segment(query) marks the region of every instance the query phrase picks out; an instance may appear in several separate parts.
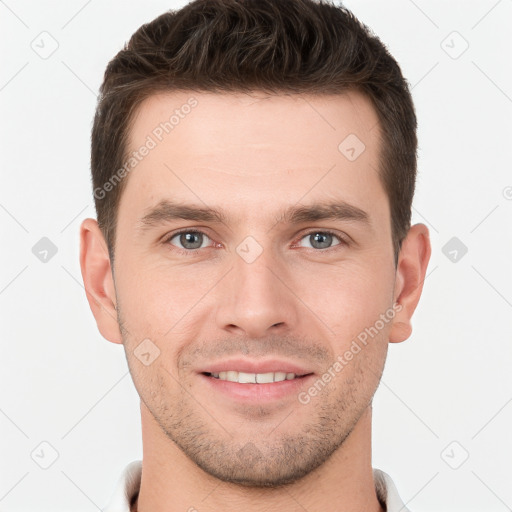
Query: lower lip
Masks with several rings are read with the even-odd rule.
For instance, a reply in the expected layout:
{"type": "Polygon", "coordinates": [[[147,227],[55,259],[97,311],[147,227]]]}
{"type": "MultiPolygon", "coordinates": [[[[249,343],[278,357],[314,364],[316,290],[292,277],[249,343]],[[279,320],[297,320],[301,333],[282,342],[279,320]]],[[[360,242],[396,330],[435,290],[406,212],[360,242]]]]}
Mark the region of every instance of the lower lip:
{"type": "Polygon", "coordinates": [[[302,388],[308,385],[314,374],[307,375],[303,377],[271,383],[255,384],[250,383],[244,384],[223,380],[202,374],[198,374],[212,390],[223,393],[233,399],[237,399],[246,402],[250,401],[259,402],[271,401],[285,398],[290,396],[297,395],[302,388]]]}

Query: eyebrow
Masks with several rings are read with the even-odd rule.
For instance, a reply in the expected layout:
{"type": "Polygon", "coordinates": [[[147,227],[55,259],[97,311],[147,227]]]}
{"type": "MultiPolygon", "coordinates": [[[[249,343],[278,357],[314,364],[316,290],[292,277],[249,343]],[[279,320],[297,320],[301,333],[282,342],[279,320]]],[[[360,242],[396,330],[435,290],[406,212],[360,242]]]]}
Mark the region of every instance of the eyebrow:
{"type": "MultiPolygon", "coordinates": [[[[228,217],[223,209],[219,208],[205,207],[173,201],[168,199],[163,199],[155,206],[149,209],[137,223],[137,231],[144,231],[167,222],[178,220],[185,220],[210,223],[227,224],[228,217]]],[[[316,203],[308,205],[292,206],[287,208],[275,219],[275,223],[297,224],[322,220],[356,221],[371,228],[370,216],[363,210],[343,201],[331,201],[324,203],[316,203]]]]}

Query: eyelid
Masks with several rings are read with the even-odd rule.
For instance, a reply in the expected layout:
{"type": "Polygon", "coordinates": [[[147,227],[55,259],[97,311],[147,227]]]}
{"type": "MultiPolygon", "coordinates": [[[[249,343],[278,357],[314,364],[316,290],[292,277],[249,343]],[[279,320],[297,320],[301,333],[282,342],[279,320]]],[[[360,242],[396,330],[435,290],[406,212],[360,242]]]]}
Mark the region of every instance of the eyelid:
{"type": "Polygon", "coordinates": [[[205,249],[213,247],[213,245],[206,247],[194,249],[183,249],[172,244],[169,243],[173,238],[183,233],[197,233],[201,234],[205,236],[212,242],[216,244],[204,229],[194,228],[183,228],[181,229],[166,235],[163,237],[162,242],[165,245],[169,244],[173,246],[174,250],[189,255],[194,255],[199,251],[205,249]]]}
{"type": "MultiPolygon", "coordinates": [[[[312,249],[316,252],[326,252],[339,246],[346,246],[350,243],[347,235],[343,236],[336,231],[329,229],[315,228],[317,229],[311,229],[306,232],[301,234],[301,236],[296,240],[299,242],[304,238],[312,234],[317,233],[328,234],[337,238],[340,242],[340,243],[328,248],[322,249],[312,249]]],[[[298,244],[294,243],[293,247],[296,247],[298,244]]]]}

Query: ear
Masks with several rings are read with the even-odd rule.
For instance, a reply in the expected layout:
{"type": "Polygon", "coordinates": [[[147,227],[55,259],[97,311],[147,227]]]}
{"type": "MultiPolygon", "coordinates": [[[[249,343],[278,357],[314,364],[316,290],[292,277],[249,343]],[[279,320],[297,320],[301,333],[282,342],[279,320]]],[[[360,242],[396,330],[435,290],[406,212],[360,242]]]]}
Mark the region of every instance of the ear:
{"type": "Polygon", "coordinates": [[[101,335],[106,339],[114,343],[122,344],[122,338],[117,318],[115,289],[112,270],[106,242],[96,220],[88,217],[82,223],[80,229],[80,263],[87,299],[101,335]]]}
{"type": "Polygon", "coordinates": [[[412,333],[411,319],[420,298],[428,264],[431,254],[431,248],[428,228],[423,224],[417,224],[411,227],[406,237],[403,241],[399,256],[395,280],[394,302],[400,307],[393,320],[389,341],[394,343],[406,340],[412,333]]]}

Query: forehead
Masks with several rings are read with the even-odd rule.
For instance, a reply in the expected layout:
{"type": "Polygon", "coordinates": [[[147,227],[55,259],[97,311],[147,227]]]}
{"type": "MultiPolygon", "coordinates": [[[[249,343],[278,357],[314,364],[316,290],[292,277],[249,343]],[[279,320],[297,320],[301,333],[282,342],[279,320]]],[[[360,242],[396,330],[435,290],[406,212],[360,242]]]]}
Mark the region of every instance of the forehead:
{"type": "MultiPolygon", "coordinates": [[[[354,134],[364,145],[371,145],[379,130],[377,115],[369,99],[355,90],[337,95],[270,95],[256,91],[249,93],[217,93],[177,91],[155,94],[143,101],[136,111],[129,135],[129,148],[135,149],[149,134],[159,145],[172,138],[175,142],[190,142],[193,146],[193,155],[196,160],[206,154],[225,148],[235,149],[240,144],[256,147],[288,146],[295,140],[295,152],[305,143],[304,151],[315,148],[339,151],[338,145],[347,135],[354,134]]],[[[187,143],[186,149],[192,149],[187,143]]]]}
{"type": "Polygon", "coordinates": [[[227,206],[231,204],[241,212],[246,208],[255,211],[261,206],[290,204],[308,196],[312,202],[324,197],[356,200],[363,209],[376,201],[376,193],[382,201],[383,192],[378,175],[380,139],[378,117],[369,99],[360,93],[353,91],[338,95],[270,95],[259,92],[245,93],[212,93],[180,91],[155,94],[144,101],[138,108],[129,131],[127,157],[138,152],[137,161],[127,176],[128,182],[120,202],[130,205],[132,215],[168,197],[190,202],[227,206]]]}

